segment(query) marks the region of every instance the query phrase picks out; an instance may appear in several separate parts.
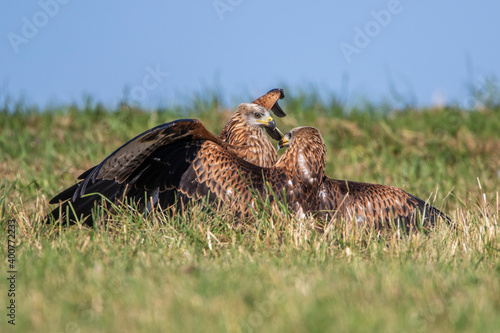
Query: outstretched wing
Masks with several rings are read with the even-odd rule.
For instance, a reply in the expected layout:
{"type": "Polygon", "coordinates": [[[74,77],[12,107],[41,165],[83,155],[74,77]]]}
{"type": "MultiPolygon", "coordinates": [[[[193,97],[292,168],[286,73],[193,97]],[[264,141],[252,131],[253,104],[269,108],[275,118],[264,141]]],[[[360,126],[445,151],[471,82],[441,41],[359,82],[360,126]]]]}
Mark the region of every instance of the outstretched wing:
{"type": "Polygon", "coordinates": [[[438,217],[442,218],[451,224],[451,220],[447,216],[437,209],[414,196],[397,187],[341,180],[337,180],[324,177],[323,183],[320,188],[318,195],[320,200],[320,209],[323,213],[330,212],[330,215],[335,212],[341,216],[348,219],[353,219],[359,223],[370,222],[375,223],[376,226],[385,226],[392,221],[398,220],[404,223],[407,228],[416,226],[418,218],[422,218],[422,226],[427,227],[434,225],[438,217]]]}
{"type": "Polygon", "coordinates": [[[98,165],[89,171],[79,188],[74,194],[73,200],[85,193],[89,182],[94,183],[97,179],[114,180],[119,183],[126,181],[135,170],[154,152],[160,147],[174,143],[190,142],[194,140],[211,140],[221,145],[225,145],[204,127],[201,122],[195,119],[182,119],[157,126],[137,136],[126,143],[116,150],[98,165]]]}
{"type": "Polygon", "coordinates": [[[209,195],[210,200],[235,201],[239,210],[245,213],[246,208],[252,199],[252,192],[265,193],[264,179],[275,175],[268,169],[263,169],[240,159],[230,151],[231,147],[215,137],[197,120],[180,120],[161,125],[147,131],[124,144],[95,167],[82,174],[82,180],[53,198],[50,203],[65,201],[61,207],[54,210],[51,215],[56,219],[67,212],[67,208],[71,204],[70,220],[89,215],[94,205],[100,201],[102,196],[113,202],[118,203],[126,198],[142,204],[146,209],[158,204],[166,207],[172,204],[179,198],[189,201],[203,199],[209,195]]]}

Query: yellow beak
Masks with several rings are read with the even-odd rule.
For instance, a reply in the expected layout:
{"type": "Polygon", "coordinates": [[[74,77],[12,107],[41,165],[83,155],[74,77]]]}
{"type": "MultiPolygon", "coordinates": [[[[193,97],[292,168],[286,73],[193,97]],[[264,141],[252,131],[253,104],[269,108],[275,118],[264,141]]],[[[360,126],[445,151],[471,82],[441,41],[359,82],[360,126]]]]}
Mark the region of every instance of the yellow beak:
{"type": "Polygon", "coordinates": [[[256,121],[265,124],[268,128],[272,129],[276,128],[276,124],[274,120],[270,115],[267,120],[258,120],[256,121]]]}
{"type": "Polygon", "coordinates": [[[286,143],[287,145],[290,141],[286,139],[282,138],[284,139],[281,139],[278,143],[278,150],[286,146],[286,143]]]}

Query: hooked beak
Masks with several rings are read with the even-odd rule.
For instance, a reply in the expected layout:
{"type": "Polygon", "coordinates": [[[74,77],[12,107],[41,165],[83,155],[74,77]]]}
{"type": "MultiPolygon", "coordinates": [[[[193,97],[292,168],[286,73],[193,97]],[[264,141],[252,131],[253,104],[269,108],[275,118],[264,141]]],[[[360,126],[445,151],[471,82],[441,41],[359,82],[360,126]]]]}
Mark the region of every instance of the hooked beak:
{"type": "MultiPolygon", "coordinates": [[[[273,111],[276,116],[281,117],[285,117],[286,115],[286,114],[282,109],[278,103],[278,100],[276,100],[275,104],[272,106],[271,111],[273,111]]],[[[279,89],[280,94],[279,99],[283,99],[285,96],[283,90],[284,89],[279,89]]]]}
{"type": "Polygon", "coordinates": [[[278,150],[284,147],[286,147],[286,146],[290,141],[286,139],[283,136],[278,143],[277,148],[278,146],[278,150]]]}
{"type": "Polygon", "coordinates": [[[284,135],[283,134],[279,129],[279,128],[276,127],[273,129],[266,128],[267,133],[275,140],[280,140],[282,139],[284,135]]]}
{"type": "Polygon", "coordinates": [[[258,121],[256,122],[263,123],[267,128],[274,129],[276,128],[276,124],[273,118],[271,116],[266,120],[256,120],[258,121]]]}
{"type": "Polygon", "coordinates": [[[283,137],[283,133],[277,128],[274,120],[271,116],[269,117],[268,117],[267,121],[262,120],[258,120],[256,121],[262,123],[265,125],[265,129],[268,134],[275,140],[279,140],[283,137]]]}

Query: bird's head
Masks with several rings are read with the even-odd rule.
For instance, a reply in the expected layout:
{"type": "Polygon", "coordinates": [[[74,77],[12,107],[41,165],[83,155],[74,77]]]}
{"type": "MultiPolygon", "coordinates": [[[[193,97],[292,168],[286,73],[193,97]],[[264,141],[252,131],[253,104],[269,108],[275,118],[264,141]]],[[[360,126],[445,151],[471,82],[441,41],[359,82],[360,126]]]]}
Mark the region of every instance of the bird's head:
{"type": "Polygon", "coordinates": [[[306,145],[311,142],[320,146],[324,146],[324,142],[320,133],[319,130],[313,127],[296,127],[288,132],[279,140],[278,145],[278,149],[284,148],[288,148],[292,145],[297,146],[301,145],[306,145]]]}
{"type": "Polygon", "coordinates": [[[270,114],[270,111],[263,107],[257,104],[251,103],[244,103],[239,105],[237,112],[239,112],[244,120],[248,126],[256,128],[261,128],[266,129],[268,133],[272,138],[276,140],[280,140],[283,136],[280,130],[276,127],[276,123],[270,114]]]}

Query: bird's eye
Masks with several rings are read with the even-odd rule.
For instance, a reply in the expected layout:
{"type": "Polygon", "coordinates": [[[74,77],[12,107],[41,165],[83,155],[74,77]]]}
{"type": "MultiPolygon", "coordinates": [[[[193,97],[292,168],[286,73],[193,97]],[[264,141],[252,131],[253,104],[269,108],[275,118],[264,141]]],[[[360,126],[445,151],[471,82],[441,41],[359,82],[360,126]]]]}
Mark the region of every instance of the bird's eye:
{"type": "Polygon", "coordinates": [[[262,114],[256,112],[255,115],[254,113],[255,118],[260,119],[262,116],[262,114]]]}

